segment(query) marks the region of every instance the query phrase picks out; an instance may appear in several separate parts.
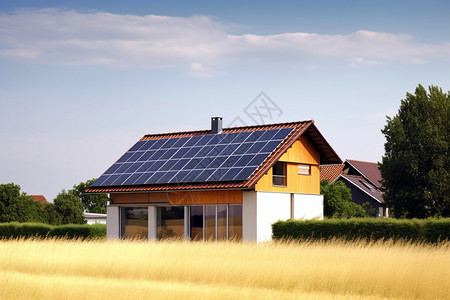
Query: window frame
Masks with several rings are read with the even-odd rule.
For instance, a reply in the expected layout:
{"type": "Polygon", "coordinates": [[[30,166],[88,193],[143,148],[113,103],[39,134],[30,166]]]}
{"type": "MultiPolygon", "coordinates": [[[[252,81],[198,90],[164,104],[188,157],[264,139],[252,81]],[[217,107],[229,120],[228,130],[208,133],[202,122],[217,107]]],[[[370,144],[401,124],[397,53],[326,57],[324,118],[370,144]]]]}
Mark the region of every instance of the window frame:
{"type": "Polygon", "coordinates": [[[311,176],[311,165],[309,164],[298,164],[298,175],[307,175],[311,176]],[[305,170],[305,172],[301,172],[300,170],[302,170],[300,169],[305,170]],[[306,168],[309,171],[307,172],[306,172],[306,168]]]}
{"type": "Polygon", "coordinates": [[[282,162],[278,161],[273,165],[272,170],[272,185],[275,187],[287,187],[287,164],[286,162],[282,162]],[[281,169],[283,170],[283,174],[275,174],[275,169],[277,168],[277,170],[281,169]],[[282,179],[282,184],[278,184],[275,179],[282,179]],[[282,167],[278,167],[278,168],[276,167],[280,165],[282,165],[282,167]]]}

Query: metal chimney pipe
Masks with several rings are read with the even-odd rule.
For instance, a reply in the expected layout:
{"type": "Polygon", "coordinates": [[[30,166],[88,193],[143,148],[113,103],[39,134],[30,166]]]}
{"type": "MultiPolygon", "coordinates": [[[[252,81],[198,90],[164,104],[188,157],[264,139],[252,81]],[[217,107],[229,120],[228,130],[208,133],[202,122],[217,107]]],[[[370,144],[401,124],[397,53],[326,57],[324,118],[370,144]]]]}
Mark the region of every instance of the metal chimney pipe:
{"type": "Polygon", "coordinates": [[[211,133],[213,134],[217,134],[222,132],[222,117],[212,117],[211,120],[211,133]]]}

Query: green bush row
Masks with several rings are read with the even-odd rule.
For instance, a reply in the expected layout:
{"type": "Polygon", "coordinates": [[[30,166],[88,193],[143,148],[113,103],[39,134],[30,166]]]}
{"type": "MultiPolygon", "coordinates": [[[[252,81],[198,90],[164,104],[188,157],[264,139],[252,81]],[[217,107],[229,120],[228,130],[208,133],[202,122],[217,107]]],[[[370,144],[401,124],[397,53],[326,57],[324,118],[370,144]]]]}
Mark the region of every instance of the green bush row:
{"type": "Polygon", "coordinates": [[[38,238],[65,238],[74,239],[78,238],[83,239],[87,239],[106,238],[106,224],[95,224],[91,225],[85,224],[81,225],[77,224],[73,224],[53,226],[41,223],[22,223],[12,222],[10,223],[0,223],[0,239],[25,238],[35,237],[38,238]]]}
{"type": "Polygon", "coordinates": [[[339,239],[352,240],[362,239],[363,240],[407,240],[415,242],[420,242],[435,243],[439,241],[450,240],[450,218],[438,219],[428,219],[422,220],[414,219],[410,220],[404,219],[378,218],[355,218],[353,219],[336,219],[314,220],[296,220],[278,221],[272,225],[272,233],[274,239],[293,239],[297,240],[308,239],[326,240],[335,238],[339,239]]]}

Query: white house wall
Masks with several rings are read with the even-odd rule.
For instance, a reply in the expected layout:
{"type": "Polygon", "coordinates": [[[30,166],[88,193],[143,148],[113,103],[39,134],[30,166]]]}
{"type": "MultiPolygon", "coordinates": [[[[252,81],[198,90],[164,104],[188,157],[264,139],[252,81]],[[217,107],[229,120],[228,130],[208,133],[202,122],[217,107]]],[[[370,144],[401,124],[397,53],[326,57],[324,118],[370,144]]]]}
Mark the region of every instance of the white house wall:
{"type": "Polygon", "coordinates": [[[115,207],[107,206],[107,239],[116,239],[120,237],[120,207],[115,207]]]}
{"type": "Polygon", "coordinates": [[[279,220],[286,220],[292,217],[298,219],[323,219],[323,195],[301,194],[247,191],[243,193],[243,241],[253,241],[262,242],[271,240],[272,236],[272,224],[279,220]]]}
{"type": "Polygon", "coordinates": [[[245,191],[243,194],[242,218],[242,222],[243,240],[246,241],[257,241],[257,203],[256,199],[257,195],[257,192],[249,191],[245,191]]]}
{"type": "Polygon", "coordinates": [[[272,239],[272,229],[271,225],[279,220],[286,220],[290,218],[291,214],[291,208],[290,193],[261,192],[257,192],[257,242],[268,241],[272,239]]]}
{"type": "Polygon", "coordinates": [[[157,237],[157,207],[155,206],[148,206],[148,239],[151,240],[155,240],[157,237]]]}
{"type": "Polygon", "coordinates": [[[290,218],[290,193],[283,193],[261,192],[247,191],[243,193],[243,241],[254,241],[261,242],[271,240],[272,234],[271,224],[279,220],[285,220],[290,218]]]}
{"type": "Polygon", "coordinates": [[[301,194],[293,194],[293,219],[323,219],[323,195],[301,194]]]}

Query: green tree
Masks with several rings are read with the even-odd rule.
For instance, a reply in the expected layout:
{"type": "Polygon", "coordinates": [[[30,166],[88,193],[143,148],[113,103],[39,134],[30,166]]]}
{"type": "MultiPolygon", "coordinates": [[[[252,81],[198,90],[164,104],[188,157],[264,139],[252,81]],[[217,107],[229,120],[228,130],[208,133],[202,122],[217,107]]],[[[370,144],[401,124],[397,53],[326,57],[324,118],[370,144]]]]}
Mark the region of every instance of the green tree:
{"type": "Polygon", "coordinates": [[[385,151],[380,168],[383,179],[382,183],[383,187],[384,197],[391,214],[395,217],[406,218],[426,218],[432,216],[450,217],[449,152],[449,114],[450,92],[444,94],[441,88],[430,86],[428,94],[424,87],[420,85],[416,88],[415,94],[406,93],[406,99],[402,99],[398,113],[393,118],[387,117],[387,124],[382,131],[386,138],[385,151]]]}
{"type": "Polygon", "coordinates": [[[351,199],[351,193],[349,188],[341,181],[336,181],[330,184],[328,179],[326,179],[321,181],[320,186],[320,190],[322,195],[324,195],[324,216],[331,218],[342,218],[361,217],[365,217],[368,213],[362,206],[350,201],[351,199]]]}
{"type": "Polygon", "coordinates": [[[80,200],[74,193],[72,190],[67,191],[63,190],[58,194],[54,200],[55,209],[58,214],[61,218],[61,224],[82,224],[86,223],[83,213],[83,206],[80,200]]]}
{"type": "Polygon", "coordinates": [[[45,212],[43,210],[43,206],[39,201],[34,201],[31,197],[26,195],[26,193],[21,192],[21,187],[13,183],[9,183],[7,184],[0,184],[0,222],[46,222],[45,212]]]}
{"type": "Polygon", "coordinates": [[[96,178],[89,180],[85,181],[87,182],[82,182],[77,185],[74,185],[73,188],[74,194],[79,197],[84,207],[85,211],[92,213],[99,213],[106,214],[106,207],[108,199],[107,194],[103,193],[104,194],[85,194],[84,192],[91,184],[95,182],[96,178]]]}
{"type": "Polygon", "coordinates": [[[62,222],[62,217],[58,212],[54,203],[48,203],[44,204],[44,210],[43,208],[45,215],[45,223],[52,225],[60,225],[62,222]]]}

